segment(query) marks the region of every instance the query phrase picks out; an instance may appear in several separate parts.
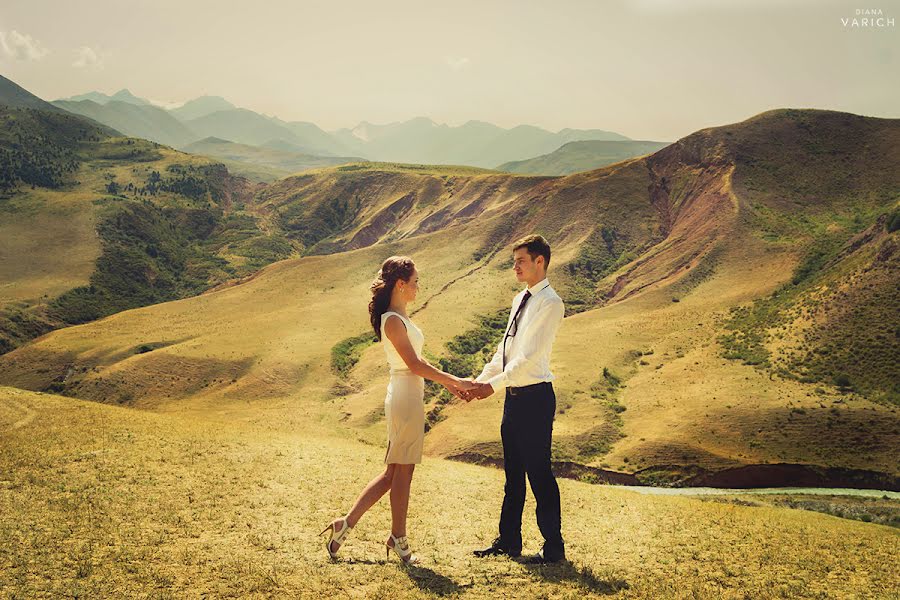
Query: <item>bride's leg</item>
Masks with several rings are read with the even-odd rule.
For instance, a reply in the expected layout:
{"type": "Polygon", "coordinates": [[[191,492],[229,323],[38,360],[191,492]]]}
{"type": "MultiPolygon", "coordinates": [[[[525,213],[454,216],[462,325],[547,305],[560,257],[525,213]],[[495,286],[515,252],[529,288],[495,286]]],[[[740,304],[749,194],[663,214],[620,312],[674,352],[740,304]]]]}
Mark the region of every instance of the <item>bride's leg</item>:
{"type": "Polygon", "coordinates": [[[392,486],[392,482],[396,473],[394,468],[398,465],[389,464],[383,473],[372,479],[361,492],[350,512],[347,514],[348,525],[354,527],[364,513],[376,503],[392,486]]]}
{"type": "Polygon", "coordinates": [[[391,489],[390,497],[392,520],[392,534],[397,538],[406,536],[406,524],[409,501],[411,482],[415,465],[413,464],[395,464],[396,468],[391,489]]]}
{"type": "MultiPolygon", "coordinates": [[[[362,491],[349,512],[346,517],[347,523],[349,527],[355,527],[357,523],[364,513],[376,503],[391,487],[393,478],[395,474],[395,464],[389,464],[383,473],[377,476],[370,481],[362,491]]],[[[336,552],[340,545],[332,541],[331,548],[332,552],[336,552]]],[[[344,519],[337,519],[338,523],[344,519]]]]}

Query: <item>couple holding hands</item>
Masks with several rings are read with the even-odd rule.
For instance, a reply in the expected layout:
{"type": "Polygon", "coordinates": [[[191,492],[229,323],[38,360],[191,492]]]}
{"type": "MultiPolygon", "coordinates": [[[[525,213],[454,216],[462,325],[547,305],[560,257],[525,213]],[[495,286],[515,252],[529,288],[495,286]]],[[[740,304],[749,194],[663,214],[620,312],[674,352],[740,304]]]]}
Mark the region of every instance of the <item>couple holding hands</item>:
{"type": "Polygon", "coordinates": [[[407,316],[407,305],[417,298],[419,273],[410,257],[391,257],[385,261],[371,287],[370,318],[376,337],[383,342],[391,376],[384,405],[388,434],[385,471],[368,482],[348,514],[330,523],[321,533],[331,532],[325,547],[332,560],[361,516],[389,490],[393,528],[386,544],[388,557],[392,549],[406,565],[420,562],[408,544],[406,525],[411,481],[415,465],[421,462],[424,437],[424,379],[435,381],[466,401],[484,398],[504,389],[505,395],[501,431],[506,480],[498,536],[489,547],[473,551],[479,557],[496,555],[521,556],[522,547],[521,522],[525,499],[527,474],[537,505],[537,521],[544,540],[542,551],[523,560],[528,563],[547,563],[566,560],[561,532],[560,493],[550,463],[552,428],[556,405],[549,362],[552,345],[564,315],[564,304],[547,280],[546,274],[550,259],[550,246],[541,235],[529,235],[513,244],[513,267],[517,280],[527,287],[514,297],[506,330],[493,357],[474,381],[460,378],[435,368],[422,357],[424,334],[407,316]]]}

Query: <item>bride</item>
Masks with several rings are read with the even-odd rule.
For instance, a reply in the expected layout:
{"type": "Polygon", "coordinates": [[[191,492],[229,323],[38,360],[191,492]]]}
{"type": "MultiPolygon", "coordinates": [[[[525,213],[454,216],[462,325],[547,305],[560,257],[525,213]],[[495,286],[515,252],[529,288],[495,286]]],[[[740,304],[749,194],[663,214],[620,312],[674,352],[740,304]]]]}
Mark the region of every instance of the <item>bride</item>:
{"type": "Polygon", "coordinates": [[[384,344],[390,375],[385,404],[388,438],[384,472],[372,479],[362,491],[350,511],[327,526],[321,533],[331,532],[325,548],[333,560],[349,533],[366,511],[390,490],[392,529],[386,544],[387,556],[392,549],[405,564],[417,563],[418,559],[411,551],[407,538],[406,525],[411,481],[415,465],[421,462],[424,436],[424,378],[441,384],[456,396],[476,385],[435,368],[422,357],[424,338],[422,331],[408,318],[407,305],[415,300],[418,290],[418,273],[411,257],[395,256],[386,259],[371,286],[372,297],[369,306],[370,321],[378,339],[384,343],[385,336],[389,342],[384,344]]]}

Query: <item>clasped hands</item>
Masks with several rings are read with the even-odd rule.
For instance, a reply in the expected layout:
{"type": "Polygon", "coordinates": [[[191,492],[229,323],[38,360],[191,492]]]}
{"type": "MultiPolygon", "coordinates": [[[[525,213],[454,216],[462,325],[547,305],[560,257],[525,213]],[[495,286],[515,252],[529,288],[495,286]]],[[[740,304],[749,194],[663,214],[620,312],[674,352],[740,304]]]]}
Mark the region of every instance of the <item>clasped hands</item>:
{"type": "Polygon", "coordinates": [[[450,384],[444,385],[453,395],[467,402],[484,398],[493,394],[494,390],[490,384],[476,382],[471,379],[464,379],[456,378],[450,384]]]}

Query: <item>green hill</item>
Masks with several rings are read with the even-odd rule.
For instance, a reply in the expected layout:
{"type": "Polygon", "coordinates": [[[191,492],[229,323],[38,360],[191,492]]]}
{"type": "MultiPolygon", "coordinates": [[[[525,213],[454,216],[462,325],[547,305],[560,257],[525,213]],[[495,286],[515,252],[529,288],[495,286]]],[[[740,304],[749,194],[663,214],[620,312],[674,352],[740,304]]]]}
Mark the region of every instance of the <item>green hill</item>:
{"type": "Polygon", "coordinates": [[[17,84],[6,78],[0,75],[0,105],[12,108],[31,108],[54,112],[60,112],[60,110],[49,103],[32,94],[17,84]]]}
{"type": "MultiPolygon", "coordinates": [[[[270,265],[240,285],[224,284],[211,293],[134,310],[73,328],[62,329],[0,357],[0,382],[22,388],[59,391],[74,397],[167,410],[233,410],[236,416],[263,405],[301,411],[306,419],[377,445],[381,443],[384,374],[382,348],[365,342],[367,286],[381,259],[396,252],[414,255],[423,275],[423,299],[414,317],[426,333],[428,355],[460,374],[470,374],[491,346],[497,318],[517,288],[508,270],[508,243],[522,234],[538,230],[555,244],[551,279],[569,307],[553,356],[559,400],[554,457],[560,468],[590,467],[591,477],[603,477],[603,470],[629,473],[642,482],[710,480],[720,473],[758,473],[757,482],[780,472],[832,469],[846,484],[876,486],[897,477],[897,412],[895,356],[896,244],[898,121],[827,111],[785,109],[764,113],[740,123],[701,130],[650,155],[563,177],[522,176],[463,167],[365,163],[319,169],[251,188],[230,203],[208,182],[212,204],[252,215],[245,235],[254,240],[261,230],[302,256],[270,265]]],[[[427,453],[471,461],[495,461],[501,452],[495,420],[500,398],[462,406],[429,387],[427,453]]],[[[238,274],[233,251],[221,251],[217,224],[206,238],[171,238],[174,248],[213,249],[233,267],[207,270],[208,261],[163,252],[186,268],[178,278],[159,272],[172,294],[194,293],[216,279],[208,273],[238,274]]],[[[146,187],[146,175],[133,181],[123,165],[116,180],[146,187]]],[[[176,205],[195,211],[202,207],[184,200],[176,205]]]]}
{"type": "Polygon", "coordinates": [[[208,156],[221,160],[233,173],[260,181],[270,182],[296,172],[360,161],[359,157],[326,157],[236,143],[211,136],[183,147],[182,150],[189,153],[208,156]]]}
{"type": "Polygon", "coordinates": [[[638,156],[653,153],[669,144],[664,142],[588,140],[567,143],[550,153],[527,160],[509,162],[498,166],[496,170],[524,174],[553,175],[565,175],[581,171],[591,170],[638,156]]]}
{"type": "Polygon", "coordinates": [[[289,239],[261,230],[251,207],[245,204],[252,196],[256,185],[229,174],[223,165],[142,140],[110,137],[84,143],[57,191],[13,189],[1,209],[9,218],[1,227],[9,240],[0,270],[19,293],[7,297],[0,315],[0,350],[4,351],[56,327],[89,321],[130,308],[195,295],[228,280],[249,275],[265,264],[291,255],[295,251],[289,239]],[[84,233],[74,239],[68,234],[58,241],[70,243],[64,249],[57,246],[58,233],[77,222],[84,233]],[[66,278],[74,266],[77,278],[66,278]],[[75,266],[67,257],[81,257],[75,266]],[[24,249],[33,248],[35,252],[25,255],[24,249]]]}
{"type": "MultiPolygon", "coordinates": [[[[242,202],[253,195],[254,184],[229,174],[220,163],[176,151],[145,140],[121,137],[117,131],[56,107],[46,110],[0,106],[0,211],[0,353],[64,325],[81,323],[130,308],[196,294],[229,280],[253,273],[263,265],[293,254],[294,248],[287,238],[261,230],[253,213],[242,202]]],[[[0,86],[5,98],[12,96],[13,86],[0,86]]],[[[108,106],[124,104],[112,100],[108,106]]]]}
{"type": "Polygon", "coordinates": [[[62,111],[12,107],[7,105],[0,105],[0,117],[4,124],[0,137],[0,192],[8,195],[19,184],[52,188],[59,188],[67,177],[79,167],[85,156],[81,149],[83,144],[97,141],[117,133],[113,129],[74,116],[62,111]]]}

